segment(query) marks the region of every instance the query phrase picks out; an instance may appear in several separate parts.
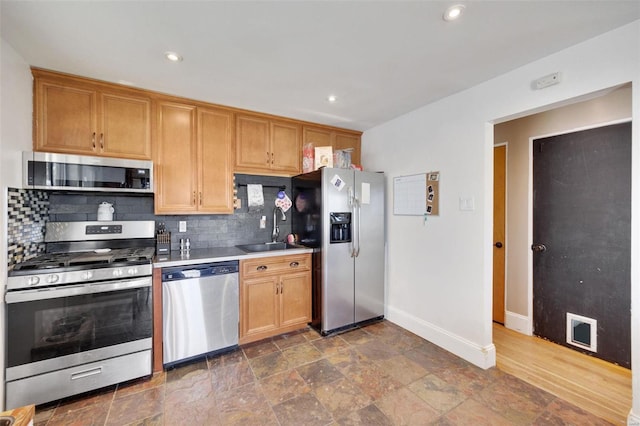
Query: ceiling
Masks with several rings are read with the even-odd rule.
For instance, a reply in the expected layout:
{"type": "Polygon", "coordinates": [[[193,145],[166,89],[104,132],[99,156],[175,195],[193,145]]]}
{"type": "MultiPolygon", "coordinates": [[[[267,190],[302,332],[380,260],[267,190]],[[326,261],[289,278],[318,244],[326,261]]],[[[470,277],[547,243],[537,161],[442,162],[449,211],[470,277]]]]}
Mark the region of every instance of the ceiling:
{"type": "Polygon", "coordinates": [[[366,130],[419,107],[475,85],[530,62],[640,18],[640,2],[611,0],[499,1],[295,1],[0,1],[1,37],[31,65],[220,104],[358,130],[366,130]],[[445,8],[457,2],[466,5],[463,16],[453,23],[441,19],[445,8]],[[172,64],[163,57],[164,51],[175,51],[183,55],[184,61],[172,64]],[[331,93],[338,98],[333,104],[326,100],[331,93]]]}

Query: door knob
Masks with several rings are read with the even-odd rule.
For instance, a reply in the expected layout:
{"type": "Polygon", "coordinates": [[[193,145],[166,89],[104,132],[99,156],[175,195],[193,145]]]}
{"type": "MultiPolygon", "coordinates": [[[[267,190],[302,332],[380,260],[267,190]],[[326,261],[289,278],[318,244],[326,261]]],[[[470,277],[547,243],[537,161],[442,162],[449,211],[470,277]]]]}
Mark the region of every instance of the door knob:
{"type": "Polygon", "coordinates": [[[546,251],[547,247],[543,244],[532,244],[531,249],[535,252],[542,252],[546,251]]]}
{"type": "Polygon", "coordinates": [[[503,244],[500,242],[496,242],[494,245],[495,247],[499,249],[503,247],[503,244]]]}

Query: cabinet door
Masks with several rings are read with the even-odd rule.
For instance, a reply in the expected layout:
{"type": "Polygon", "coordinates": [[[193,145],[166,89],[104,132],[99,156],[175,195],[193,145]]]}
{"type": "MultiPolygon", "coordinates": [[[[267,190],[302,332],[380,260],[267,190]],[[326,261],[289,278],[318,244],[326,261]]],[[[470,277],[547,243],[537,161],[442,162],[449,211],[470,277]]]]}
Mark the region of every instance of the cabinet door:
{"type": "Polygon", "coordinates": [[[100,151],[103,155],[117,157],[139,159],[151,159],[151,124],[150,120],[151,102],[149,98],[115,94],[103,93],[101,97],[101,122],[99,139],[100,151]]]}
{"type": "Polygon", "coordinates": [[[196,106],[165,102],[159,102],[157,106],[157,113],[158,127],[154,167],[156,184],[157,188],[155,192],[155,212],[161,214],[196,212],[197,180],[196,106]]]}
{"type": "Polygon", "coordinates": [[[97,92],[89,89],[75,88],[56,83],[36,79],[35,108],[35,150],[65,153],[87,154],[92,155],[97,154],[97,92]]]}
{"type": "Polygon", "coordinates": [[[244,279],[242,283],[240,327],[241,338],[255,334],[267,333],[278,329],[278,297],[276,290],[279,283],[277,275],[259,278],[249,279],[244,279]]]}
{"type": "Polygon", "coordinates": [[[238,115],[236,121],[236,159],[235,157],[236,170],[251,172],[269,170],[271,161],[269,129],[269,121],[263,118],[251,116],[244,116],[238,115]]]}
{"type": "Polygon", "coordinates": [[[297,324],[303,325],[311,320],[311,293],[310,272],[303,272],[287,274],[280,277],[280,326],[284,327],[297,324]]]}
{"type": "Polygon", "coordinates": [[[282,171],[293,175],[301,173],[302,150],[301,139],[301,126],[291,123],[272,121],[271,123],[271,169],[275,171],[282,171]]]}
{"type": "Polygon", "coordinates": [[[198,210],[203,213],[233,213],[233,164],[232,135],[233,113],[223,110],[198,108],[198,128],[199,166],[200,174],[199,179],[198,210]]]}
{"type": "Polygon", "coordinates": [[[311,143],[314,147],[327,146],[332,146],[333,139],[332,138],[332,132],[327,129],[316,128],[310,127],[305,127],[303,131],[303,144],[311,143]]]}
{"type": "Polygon", "coordinates": [[[348,148],[352,148],[353,150],[351,153],[351,160],[352,164],[361,165],[361,152],[360,148],[361,144],[361,137],[359,136],[346,133],[341,133],[337,132],[333,143],[333,147],[334,151],[348,148]]]}

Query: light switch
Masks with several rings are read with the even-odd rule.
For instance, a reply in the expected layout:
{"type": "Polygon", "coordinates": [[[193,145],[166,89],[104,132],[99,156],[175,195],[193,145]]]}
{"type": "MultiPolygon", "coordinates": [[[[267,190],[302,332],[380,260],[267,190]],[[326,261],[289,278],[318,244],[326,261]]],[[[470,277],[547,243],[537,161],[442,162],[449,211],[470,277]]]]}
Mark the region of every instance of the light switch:
{"type": "Polygon", "coordinates": [[[185,221],[179,221],[179,232],[186,232],[187,230],[187,222],[185,221]]]}
{"type": "Polygon", "coordinates": [[[471,211],[475,210],[475,206],[474,197],[460,196],[459,199],[459,210],[464,211],[471,211]]]}

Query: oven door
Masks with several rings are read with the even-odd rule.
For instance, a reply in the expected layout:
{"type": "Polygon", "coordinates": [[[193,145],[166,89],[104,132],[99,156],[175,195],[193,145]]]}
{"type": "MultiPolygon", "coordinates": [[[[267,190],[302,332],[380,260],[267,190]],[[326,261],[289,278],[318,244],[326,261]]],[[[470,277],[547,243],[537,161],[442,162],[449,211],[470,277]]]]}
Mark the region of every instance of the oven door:
{"type": "Polygon", "coordinates": [[[11,291],[6,294],[7,310],[7,361],[6,380],[10,381],[85,363],[151,349],[152,325],[152,280],[150,276],[137,279],[65,286],[35,290],[11,291]]]}

